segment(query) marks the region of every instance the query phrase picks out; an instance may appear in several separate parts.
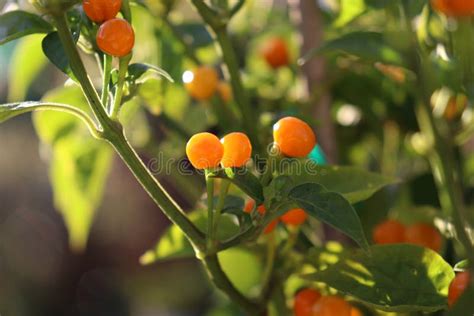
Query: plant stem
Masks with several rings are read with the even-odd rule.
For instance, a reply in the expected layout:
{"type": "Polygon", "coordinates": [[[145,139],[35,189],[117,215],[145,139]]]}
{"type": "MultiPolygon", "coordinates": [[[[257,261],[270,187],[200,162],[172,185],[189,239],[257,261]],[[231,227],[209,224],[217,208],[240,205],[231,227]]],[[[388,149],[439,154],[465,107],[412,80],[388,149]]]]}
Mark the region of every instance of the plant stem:
{"type": "Polygon", "coordinates": [[[266,216],[262,222],[257,226],[253,226],[245,231],[240,233],[233,237],[223,242],[219,245],[218,250],[221,251],[243,243],[257,239],[261,234],[265,227],[273,220],[281,216],[289,210],[292,206],[292,202],[283,202],[271,207],[273,208],[267,211],[272,216],[266,216]]]}
{"type": "Polygon", "coordinates": [[[207,221],[208,225],[207,238],[207,245],[208,249],[212,248],[213,240],[213,234],[214,212],[214,183],[215,179],[211,177],[209,177],[209,170],[205,170],[205,176],[207,192],[207,205],[208,217],[207,221]]]}
{"type": "Polygon", "coordinates": [[[191,0],[191,1],[203,19],[210,27],[214,32],[217,40],[221,49],[222,56],[228,73],[233,91],[234,98],[239,107],[242,117],[242,125],[247,132],[257,154],[261,153],[263,154],[258,134],[256,120],[256,116],[252,108],[246,91],[244,87],[240,73],[239,65],[236,53],[228,34],[227,25],[227,18],[222,18],[217,12],[210,8],[201,0],[191,0]]]}
{"type": "Polygon", "coordinates": [[[230,17],[234,16],[237,12],[238,13],[245,3],[245,0],[238,0],[238,2],[231,8],[229,13],[230,17]]]}
{"type": "Polygon", "coordinates": [[[108,116],[99,98],[97,93],[90,80],[78,52],[67,23],[66,16],[63,14],[54,16],[62,44],[69,59],[73,72],[80,83],[84,93],[92,109],[103,129],[103,138],[108,140],[147,192],[170,220],[179,227],[194,246],[197,256],[202,256],[201,254],[205,249],[205,242],[203,233],[192,223],[174,200],[168,194],[157,180],[150,172],[130,145],[126,139],[121,125],[117,122],[112,121],[108,116]]]}
{"type": "Polygon", "coordinates": [[[284,256],[286,255],[292,250],[296,243],[300,230],[300,226],[294,227],[289,226],[288,229],[289,233],[288,238],[284,247],[281,251],[281,255],[284,256]]]}
{"type": "Polygon", "coordinates": [[[109,97],[109,85],[111,76],[112,64],[112,58],[109,54],[104,54],[103,78],[102,92],[101,97],[101,101],[103,105],[107,108],[108,101],[109,97]]]}
{"type": "Polygon", "coordinates": [[[53,16],[57,23],[61,40],[71,64],[72,69],[80,83],[93,111],[97,117],[103,128],[103,137],[109,141],[143,187],[155,202],[163,211],[168,218],[181,229],[184,234],[194,247],[197,257],[203,260],[212,280],[216,286],[226,293],[232,300],[238,304],[250,315],[258,315],[260,310],[260,306],[244,296],[235,288],[223,271],[220,265],[216,254],[206,256],[206,247],[204,234],[191,222],[175,201],[171,198],[158,181],[150,172],[134,150],[130,145],[124,135],[122,126],[109,118],[88,76],[80,57],[70,32],[65,15],[53,16]]]}
{"type": "Polygon", "coordinates": [[[170,220],[180,228],[188,239],[193,243],[196,251],[203,251],[204,247],[204,238],[203,234],[188,218],[178,205],[165,190],[153,175],[149,171],[137,154],[132,148],[126,139],[124,133],[114,133],[108,140],[138,180],[155,202],[164,212],[170,220]]]}
{"type": "Polygon", "coordinates": [[[472,54],[474,51],[474,32],[472,22],[470,17],[457,18],[457,26],[455,31],[451,33],[453,45],[454,54],[461,67],[461,70],[465,87],[468,95],[472,98],[474,91],[474,62],[472,62],[472,54]]]}
{"type": "Polygon", "coordinates": [[[110,112],[110,116],[113,120],[117,119],[121,108],[124,85],[129,63],[132,57],[132,54],[127,55],[127,56],[120,58],[119,65],[118,81],[117,84],[115,94],[114,102],[110,112]]]}
{"type": "MultiPolygon", "coordinates": [[[[429,159],[440,197],[440,201],[442,208],[446,214],[452,216],[453,222],[456,229],[457,236],[464,247],[470,262],[474,262],[474,247],[468,234],[465,227],[469,222],[465,207],[463,202],[462,189],[458,179],[459,175],[454,175],[455,165],[454,167],[453,149],[438,130],[431,110],[427,99],[416,107],[416,114],[422,133],[430,140],[434,147],[432,152],[429,155],[429,159]]],[[[473,264],[470,269],[473,269],[473,264]]]]}
{"type": "Polygon", "coordinates": [[[265,293],[266,291],[267,286],[270,284],[272,275],[274,268],[275,259],[276,253],[276,246],[275,233],[273,230],[268,236],[267,247],[267,251],[265,267],[263,272],[262,283],[263,284],[262,289],[262,293],[265,293]]]}
{"type": "Polygon", "coordinates": [[[222,179],[221,182],[220,192],[218,202],[216,208],[216,213],[214,219],[211,238],[213,242],[214,242],[217,237],[217,233],[219,221],[219,218],[224,207],[227,194],[230,187],[231,182],[230,181],[226,179],[222,179]]]}
{"type": "Polygon", "coordinates": [[[221,290],[234,302],[240,306],[244,309],[247,315],[259,315],[261,308],[258,304],[246,297],[235,288],[222,269],[216,254],[205,257],[203,260],[203,262],[209,274],[211,281],[221,290]]]}
{"type": "Polygon", "coordinates": [[[81,84],[82,89],[94,114],[104,130],[108,128],[111,129],[115,128],[114,123],[110,121],[104,107],[101,102],[97,93],[85,69],[68,25],[67,19],[65,13],[53,16],[54,21],[55,21],[58,33],[66,54],[68,56],[71,68],[76,77],[81,84]]]}
{"type": "Polygon", "coordinates": [[[271,294],[273,294],[271,298],[276,309],[279,313],[279,315],[283,316],[287,316],[291,315],[288,309],[286,302],[286,298],[285,294],[284,289],[281,283],[277,283],[271,294]]]}
{"type": "Polygon", "coordinates": [[[261,182],[263,186],[265,186],[269,185],[272,179],[274,170],[275,169],[276,157],[275,155],[270,153],[269,158],[268,156],[266,167],[264,172],[261,178],[261,182]]]}
{"type": "MultiPolygon", "coordinates": [[[[470,262],[470,268],[474,275],[474,246],[465,227],[469,222],[464,203],[462,186],[459,179],[460,175],[456,173],[456,169],[454,161],[454,149],[447,136],[444,136],[438,126],[430,106],[433,89],[430,85],[432,74],[430,65],[424,64],[423,60],[429,60],[427,54],[419,47],[416,35],[413,31],[408,18],[408,13],[407,1],[401,0],[400,2],[402,14],[404,15],[404,25],[407,31],[411,32],[411,39],[413,46],[413,68],[417,76],[417,90],[419,94],[420,101],[415,108],[415,112],[420,129],[432,146],[432,150],[429,152],[428,157],[437,187],[442,208],[446,215],[452,216],[453,222],[457,236],[464,248],[466,255],[470,262]]],[[[474,278],[472,278],[470,283],[474,282],[474,278]]]]}
{"type": "Polygon", "coordinates": [[[191,0],[192,3],[196,8],[201,16],[208,25],[213,29],[218,26],[222,26],[223,25],[218,16],[218,13],[201,0],[191,0]]]}
{"type": "Polygon", "coordinates": [[[220,10],[222,10],[224,11],[228,9],[228,1],[226,0],[212,0],[211,2],[214,7],[220,10]]]}
{"type": "Polygon", "coordinates": [[[243,84],[240,73],[238,61],[235,50],[231,42],[228,34],[227,27],[222,27],[214,30],[216,34],[216,38],[220,45],[223,59],[229,75],[234,97],[237,104],[239,105],[243,121],[242,124],[245,129],[248,133],[252,143],[259,154],[261,150],[256,121],[256,116],[251,107],[249,98],[243,84]]]}
{"type": "Polygon", "coordinates": [[[131,24],[132,22],[132,17],[129,0],[123,0],[122,3],[121,7],[121,11],[125,19],[131,24]]]}
{"type": "MultiPolygon", "coordinates": [[[[454,162],[454,152],[453,147],[447,138],[443,136],[436,123],[430,104],[431,93],[425,84],[430,79],[425,79],[429,74],[430,69],[425,65],[420,63],[416,66],[418,77],[418,86],[422,88],[420,94],[421,101],[415,106],[415,112],[421,131],[432,146],[432,150],[428,153],[428,157],[437,187],[442,208],[446,215],[452,216],[454,226],[459,240],[463,246],[467,256],[470,262],[474,262],[474,247],[465,226],[469,223],[468,217],[464,203],[462,187],[459,179],[460,175],[455,172],[456,168],[454,162]]],[[[469,265],[474,273],[474,265],[469,265]]]]}

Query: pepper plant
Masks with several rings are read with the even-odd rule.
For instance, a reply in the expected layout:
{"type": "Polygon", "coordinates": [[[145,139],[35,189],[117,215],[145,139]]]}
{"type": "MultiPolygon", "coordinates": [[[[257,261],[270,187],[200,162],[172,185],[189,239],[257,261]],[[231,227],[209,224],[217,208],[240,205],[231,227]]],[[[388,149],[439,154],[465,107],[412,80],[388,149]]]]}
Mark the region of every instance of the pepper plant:
{"type": "MultiPolygon", "coordinates": [[[[474,313],[474,265],[473,223],[472,208],[468,203],[458,148],[473,137],[472,119],[461,121],[459,116],[474,99],[473,26],[474,2],[457,0],[422,1],[414,0],[340,2],[341,12],[324,41],[304,53],[294,64],[285,37],[272,36],[261,49],[261,57],[270,73],[287,68],[296,87],[303,68],[323,55],[336,70],[327,88],[321,83],[311,97],[316,99],[327,90],[344,90],[342,99],[357,102],[358,94],[371,95],[370,102],[381,98],[397,103],[390,90],[403,90],[406,96],[401,116],[393,108],[378,112],[366,109],[375,118],[382,112],[385,120],[396,123],[384,125],[384,133],[399,129],[390,126],[402,126],[404,116],[414,116],[417,133],[405,132],[411,154],[426,158],[435,181],[440,210],[417,220],[416,213],[385,219],[368,231],[360,210],[378,194],[395,190],[404,179],[387,169],[381,174],[359,167],[328,164],[321,155],[327,140],[326,133],[314,134],[318,117],[312,118],[305,103],[282,98],[297,105],[289,110],[277,102],[266,99],[245,74],[251,66],[242,62],[231,25],[243,10],[251,10],[253,3],[243,0],[188,1],[202,21],[193,35],[215,45],[216,65],[207,65],[170,17],[176,1],[83,0],[34,0],[35,14],[18,9],[0,15],[0,45],[34,34],[42,34],[42,52],[68,78],[66,88],[75,91],[72,96],[59,90],[46,94],[42,101],[26,101],[0,105],[0,122],[25,113],[34,112],[37,131],[43,141],[54,147],[56,156],[61,152],[74,156],[71,143],[86,143],[91,154],[86,164],[91,178],[108,172],[112,147],[150,197],[173,224],[163,235],[155,247],[139,258],[143,264],[175,258],[194,257],[201,262],[214,286],[246,315],[372,315],[388,312],[403,314],[469,315],[474,313]],[[189,162],[206,183],[204,202],[196,201],[196,209],[188,214],[171,196],[132,146],[131,131],[136,128],[137,105],[151,103],[146,92],[160,100],[177,85],[174,67],[181,69],[166,45],[168,36],[177,38],[183,55],[193,64],[194,69],[183,73],[184,89],[195,102],[209,105],[199,113],[210,112],[215,119],[215,130],[192,133],[185,126],[161,113],[167,126],[188,143],[185,149],[189,162]],[[230,248],[256,253],[263,262],[259,285],[250,294],[237,287],[239,276],[229,276],[220,259],[230,248]],[[383,91],[370,90],[368,80],[366,90],[346,88],[344,79],[351,76],[364,77],[357,71],[368,68],[389,80],[383,91]],[[136,49],[147,26],[161,41],[162,65],[145,64],[146,52],[136,49]],[[159,22],[143,26],[143,21],[135,19],[137,12],[146,12],[159,22]],[[85,66],[84,59],[96,61],[100,72],[95,71],[85,66]],[[83,135],[77,119],[86,127],[93,141],[83,135]],[[42,111],[62,112],[69,115],[50,116],[42,111]],[[140,24],[140,33],[133,29],[140,24]]],[[[71,246],[78,251],[83,248],[104,184],[85,181],[86,190],[68,191],[53,181],[56,205],[63,214],[69,230],[71,246]],[[71,202],[82,206],[71,210],[71,202]]],[[[300,0],[301,4],[321,13],[314,1],[300,0]]],[[[59,175],[63,170],[59,158],[52,169],[59,175]]],[[[200,187],[191,185],[191,192],[200,197],[200,187]]],[[[148,104],[147,110],[155,115],[156,108],[148,104]]],[[[278,81],[277,77],[269,79],[270,86],[278,81]]],[[[193,181],[189,175],[182,183],[193,181]]]]}

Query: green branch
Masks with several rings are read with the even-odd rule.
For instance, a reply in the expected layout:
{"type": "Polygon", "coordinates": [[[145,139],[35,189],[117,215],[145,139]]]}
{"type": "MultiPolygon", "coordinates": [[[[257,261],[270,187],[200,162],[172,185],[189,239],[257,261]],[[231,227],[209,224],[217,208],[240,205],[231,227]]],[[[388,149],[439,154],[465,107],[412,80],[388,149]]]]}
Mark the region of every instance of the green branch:
{"type": "Polygon", "coordinates": [[[219,219],[225,204],[226,199],[231,183],[231,182],[226,179],[221,179],[221,184],[219,196],[215,212],[214,221],[210,224],[212,224],[212,232],[211,239],[213,243],[213,247],[214,247],[214,243],[217,237],[217,233],[218,229],[219,219]]]}
{"type": "Polygon", "coordinates": [[[74,41],[67,21],[66,15],[64,14],[52,16],[55,21],[58,33],[72,70],[80,84],[84,94],[85,95],[90,106],[97,119],[102,126],[103,130],[115,128],[114,124],[109,119],[105,109],[100,100],[96,90],[93,85],[90,78],[87,73],[74,41]]]}
{"type": "MultiPolygon", "coordinates": [[[[470,263],[474,263],[474,246],[469,236],[466,226],[469,222],[464,203],[463,190],[460,180],[460,176],[456,171],[453,145],[448,138],[443,135],[438,126],[430,106],[433,89],[428,85],[432,78],[431,67],[423,62],[430,59],[419,45],[417,37],[413,31],[408,18],[408,9],[406,1],[400,1],[402,16],[405,27],[411,34],[411,40],[413,47],[413,69],[417,75],[417,83],[416,88],[420,101],[415,107],[415,112],[420,129],[432,147],[428,155],[429,160],[434,178],[436,183],[442,208],[445,214],[452,217],[457,236],[463,246],[470,263]]],[[[474,274],[474,264],[470,264],[470,269],[474,274]]]]}
{"type": "Polygon", "coordinates": [[[229,75],[234,97],[236,102],[240,108],[242,119],[242,125],[247,132],[252,143],[257,153],[260,153],[262,149],[260,144],[260,140],[258,136],[257,124],[256,123],[257,118],[252,108],[245,88],[244,87],[241,76],[237,56],[235,50],[229,37],[226,26],[223,28],[214,29],[217,40],[221,48],[223,59],[229,75]]]}
{"type": "Polygon", "coordinates": [[[204,258],[203,262],[208,272],[210,278],[213,283],[221,290],[228,295],[231,300],[240,306],[245,310],[247,315],[259,315],[262,308],[256,303],[247,298],[241,293],[237,290],[228,278],[222,268],[219,262],[217,255],[211,255],[204,258]]]}
{"type": "MultiPolygon", "coordinates": [[[[202,259],[209,273],[211,278],[217,287],[225,292],[232,300],[238,304],[250,315],[258,315],[261,307],[247,298],[234,287],[222,269],[220,265],[216,254],[207,256],[204,234],[194,225],[176,203],[168,194],[157,180],[143,163],[138,155],[130,145],[124,135],[122,126],[118,123],[109,118],[88,76],[71,35],[65,15],[53,17],[57,23],[59,34],[74,73],[78,79],[93,111],[102,126],[104,138],[109,141],[143,187],[171,221],[179,227],[187,238],[191,242],[195,249],[197,257],[202,259]]],[[[206,14],[214,11],[205,9],[206,14]]]]}
{"type": "Polygon", "coordinates": [[[207,247],[208,251],[211,247],[212,249],[213,239],[213,232],[212,232],[214,220],[214,185],[215,179],[211,177],[209,177],[209,170],[205,170],[205,176],[207,192],[207,206],[208,216],[207,221],[208,225],[207,236],[207,247]]]}
{"type": "Polygon", "coordinates": [[[119,64],[118,81],[116,87],[115,95],[113,104],[110,112],[110,116],[113,120],[117,120],[121,109],[123,93],[125,81],[129,63],[132,57],[132,52],[126,56],[119,59],[119,64]]]}
{"type": "Polygon", "coordinates": [[[229,12],[230,17],[231,17],[238,13],[245,3],[245,0],[239,0],[230,10],[230,14],[229,12]]]}
{"type": "Polygon", "coordinates": [[[154,176],[150,173],[148,169],[137,154],[132,148],[126,139],[123,133],[113,133],[107,139],[115,149],[122,159],[133,173],[136,178],[155,202],[163,211],[168,218],[182,230],[184,234],[191,242],[195,248],[198,258],[201,254],[205,249],[205,242],[203,233],[192,223],[178,205],[166,191],[154,176]]]}
{"type": "Polygon", "coordinates": [[[205,242],[203,234],[189,219],[179,206],[169,195],[154,176],[150,172],[138,155],[130,145],[126,139],[121,125],[109,118],[104,106],[101,102],[95,89],[92,84],[80,57],[76,46],[69,29],[65,14],[53,16],[56,23],[61,41],[69,60],[73,72],[80,83],[83,91],[92,109],[103,129],[102,136],[109,141],[143,187],[170,220],[180,228],[195,248],[197,256],[201,256],[201,252],[205,250],[205,242]]]}
{"type": "Polygon", "coordinates": [[[104,53],[103,79],[102,92],[101,97],[101,101],[103,105],[107,108],[109,97],[109,87],[111,75],[112,65],[112,56],[109,55],[104,53]]]}
{"type": "Polygon", "coordinates": [[[191,1],[198,11],[201,16],[205,21],[212,29],[219,28],[225,26],[225,25],[221,20],[219,17],[218,13],[201,0],[191,0],[191,1]]]}
{"type": "Polygon", "coordinates": [[[228,18],[226,17],[222,17],[216,12],[210,8],[201,0],[191,0],[191,1],[203,19],[210,27],[214,32],[221,51],[225,66],[228,73],[233,91],[234,98],[239,107],[242,118],[242,125],[249,135],[251,141],[254,146],[256,153],[263,153],[258,134],[256,120],[256,116],[252,108],[246,91],[242,81],[237,55],[228,34],[227,26],[228,18]]]}
{"type": "MultiPolygon", "coordinates": [[[[453,223],[456,229],[457,236],[464,247],[470,262],[474,262],[474,247],[465,226],[469,223],[468,217],[463,200],[462,188],[459,179],[460,175],[455,173],[453,148],[441,134],[437,128],[433,114],[429,104],[429,98],[424,101],[419,103],[416,107],[416,115],[422,132],[430,141],[433,146],[433,150],[428,155],[428,156],[439,193],[441,206],[446,215],[450,215],[453,219],[453,223]]],[[[471,265],[472,270],[474,266],[471,265]]]]}
{"type": "Polygon", "coordinates": [[[123,0],[122,3],[121,7],[121,11],[126,21],[127,20],[131,25],[132,21],[132,17],[129,0],[123,0]]]}

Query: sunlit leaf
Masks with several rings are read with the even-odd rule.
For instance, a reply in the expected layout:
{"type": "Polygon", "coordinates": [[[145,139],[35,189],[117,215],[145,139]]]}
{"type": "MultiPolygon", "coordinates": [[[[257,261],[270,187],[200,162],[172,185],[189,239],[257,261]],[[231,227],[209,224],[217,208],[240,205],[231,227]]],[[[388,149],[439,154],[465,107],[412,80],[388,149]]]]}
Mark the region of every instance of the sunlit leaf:
{"type": "MultiPolygon", "coordinates": [[[[75,117],[65,113],[47,112],[39,112],[34,115],[35,128],[42,142],[50,146],[52,154],[50,172],[50,179],[53,189],[55,205],[58,210],[63,216],[67,228],[68,228],[70,245],[75,250],[81,250],[85,247],[88,235],[96,209],[100,205],[103,194],[103,189],[112,164],[113,151],[107,143],[93,139],[82,123],[75,117]]],[[[42,99],[48,102],[63,101],[87,112],[88,106],[80,88],[76,86],[70,86],[51,91],[42,99]]]]}
{"type": "MultiPolygon", "coordinates": [[[[158,261],[167,260],[177,258],[190,258],[195,256],[195,252],[192,246],[186,238],[180,228],[172,224],[162,235],[153,249],[148,251],[139,259],[142,264],[149,264],[158,261]]],[[[239,228],[231,216],[225,215],[220,216],[217,234],[217,238],[220,240],[225,240],[235,235],[239,232],[239,228]]],[[[199,210],[189,214],[191,220],[203,233],[207,233],[207,211],[203,211],[199,210]]]]}
{"type": "Polygon", "coordinates": [[[340,7],[340,12],[338,17],[334,23],[334,26],[338,27],[342,27],[349,23],[359,16],[365,12],[367,8],[364,0],[341,0],[340,7]]]}
{"type": "MultiPolygon", "coordinates": [[[[42,142],[51,145],[63,137],[67,137],[77,131],[81,131],[80,121],[70,115],[65,113],[53,112],[48,113],[44,112],[38,112],[33,116],[36,130],[42,142]]],[[[43,102],[53,102],[60,101],[78,108],[87,113],[88,113],[88,107],[87,102],[82,93],[81,89],[77,86],[68,86],[70,87],[52,90],[43,97],[43,102]]]]}
{"type": "Polygon", "coordinates": [[[15,47],[10,63],[9,70],[8,99],[10,102],[14,102],[24,100],[30,86],[44,68],[46,64],[47,60],[40,50],[41,42],[44,36],[42,35],[31,35],[20,40],[15,47]],[[28,59],[28,63],[24,61],[28,59]]]}
{"type": "Polygon", "coordinates": [[[464,260],[459,262],[454,266],[454,270],[457,272],[463,272],[468,270],[469,266],[469,262],[468,260],[464,260]]]}
{"type": "Polygon", "coordinates": [[[257,255],[247,250],[239,248],[232,248],[217,254],[222,268],[236,288],[242,292],[247,293],[260,284],[262,275],[262,262],[257,255]]]}
{"type": "Polygon", "coordinates": [[[86,244],[89,232],[94,216],[96,210],[101,202],[105,183],[110,170],[113,153],[112,148],[106,144],[93,139],[78,135],[74,135],[63,139],[55,143],[53,150],[53,158],[51,162],[50,178],[54,193],[54,198],[55,206],[62,215],[68,229],[70,246],[75,250],[82,250],[86,244]]]}
{"type": "Polygon", "coordinates": [[[448,287],[454,277],[454,273],[450,265],[437,253],[429,249],[407,244],[399,244],[396,245],[372,246],[369,254],[361,251],[357,251],[348,255],[335,264],[331,265],[326,269],[307,276],[310,280],[324,283],[330,287],[335,289],[341,293],[349,295],[377,309],[392,312],[414,312],[418,311],[431,312],[446,308],[448,287]]]}

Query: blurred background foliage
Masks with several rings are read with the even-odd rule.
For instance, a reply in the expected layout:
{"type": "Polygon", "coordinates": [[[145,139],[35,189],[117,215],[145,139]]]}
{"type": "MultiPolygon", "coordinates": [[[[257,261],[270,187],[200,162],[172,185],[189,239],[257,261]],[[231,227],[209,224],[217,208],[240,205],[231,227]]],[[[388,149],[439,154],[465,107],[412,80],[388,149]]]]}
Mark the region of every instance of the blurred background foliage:
{"type": "MultiPolygon", "coordinates": [[[[194,260],[174,258],[142,267],[138,258],[155,244],[169,224],[108,146],[90,138],[85,128],[75,119],[63,114],[42,112],[0,124],[0,314],[8,315],[238,315],[236,308],[212,290],[201,268],[194,260]]],[[[433,221],[440,213],[435,186],[428,164],[422,156],[425,140],[420,139],[413,107],[418,93],[406,54],[410,40],[400,29],[399,20],[389,20],[394,1],[370,0],[320,0],[321,25],[325,40],[318,48],[325,62],[324,79],[308,94],[305,79],[298,60],[309,52],[302,50],[297,1],[248,0],[229,27],[253,106],[261,110],[260,129],[269,131],[274,118],[288,114],[298,114],[319,128],[324,122],[314,114],[314,101],[328,94],[330,99],[330,120],[334,122],[338,164],[358,166],[404,180],[401,184],[387,188],[356,206],[368,236],[376,223],[389,214],[407,223],[411,221],[433,221]],[[265,40],[275,35],[284,38],[290,46],[292,65],[276,70],[269,68],[261,58],[260,49],[265,40]],[[381,32],[384,45],[380,45],[380,38],[367,35],[368,31],[381,32]]],[[[138,97],[129,100],[123,114],[126,128],[132,142],[146,161],[159,157],[163,161],[182,158],[187,138],[197,131],[211,130],[223,134],[232,128],[232,121],[223,122],[213,109],[222,101],[217,97],[208,102],[197,102],[189,97],[183,85],[183,74],[198,64],[220,65],[219,54],[210,35],[189,3],[183,0],[146,0],[131,7],[137,37],[134,60],[159,66],[169,72],[175,84],[155,76],[134,84],[138,97]]],[[[0,102],[41,99],[74,104],[88,111],[78,87],[65,81],[65,75],[51,65],[41,51],[42,36],[31,35],[0,47],[0,102]]],[[[449,61],[450,50],[444,20],[425,6],[427,1],[412,0],[408,20],[417,23],[418,39],[430,53],[430,61],[439,77],[432,78],[437,89],[448,98],[464,93],[472,100],[472,91],[461,91],[462,79],[455,63],[449,61]]],[[[222,253],[220,257],[224,268],[239,289],[250,293],[260,281],[263,265],[261,252],[236,248],[222,253]]],[[[168,173],[156,172],[168,189],[187,210],[192,210],[200,200],[204,185],[202,177],[179,175],[175,161],[168,173]]],[[[457,130],[472,121],[471,103],[460,100],[450,111],[442,101],[436,113],[445,118],[448,129],[457,130]]],[[[463,177],[471,200],[474,196],[474,165],[472,141],[457,148],[463,177]]],[[[83,55],[92,78],[100,78],[94,57],[83,55]]],[[[0,0],[0,6],[6,10],[19,6],[25,10],[34,10],[26,1],[4,3],[0,0]]],[[[302,281],[289,279],[287,292],[294,292],[302,281]]],[[[261,135],[270,142],[271,136],[261,135]]],[[[452,264],[457,258],[447,258],[452,264]]]]}

